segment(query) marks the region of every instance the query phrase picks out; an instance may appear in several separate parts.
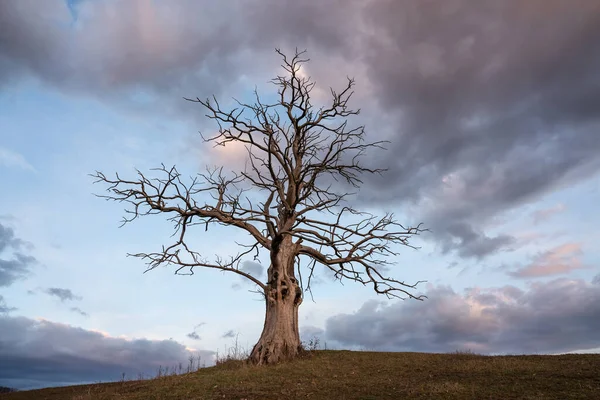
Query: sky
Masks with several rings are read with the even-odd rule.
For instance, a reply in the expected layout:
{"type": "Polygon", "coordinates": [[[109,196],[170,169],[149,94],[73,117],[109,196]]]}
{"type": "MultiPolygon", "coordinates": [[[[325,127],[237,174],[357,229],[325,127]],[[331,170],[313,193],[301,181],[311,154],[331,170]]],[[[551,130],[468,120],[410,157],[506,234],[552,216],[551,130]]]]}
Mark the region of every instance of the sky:
{"type": "MultiPolygon", "coordinates": [[[[570,352],[600,352],[600,254],[599,243],[600,154],[600,3],[595,0],[451,0],[314,0],[225,0],[217,2],[186,0],[11,0],[0,2],[0,380],[0,385],[23,389],[119,379],[124,371],[131,378],[199,355],[206,366],[236,342],[249,350],[260,335],[265,311],[260,296],[240,277],[215,271],[196,271],[195,276],[175,276],[172,267],[145,272],[145,263],[126,254],[158,250],[171,239],[172,225],[160,216],[144,218],[119,228],[124,206],[95,197],[105,189],[88,176],[96,171],[133,178],[136,168],[147,174],[162,163],[190,176],[216,164],[232,170],[243,168],[243,148],[212,148],[198,135],[217,131],[199,104],[187,102],[182,97],[217,97],[225,107],[233,105],[232,97],[249,101],[255,88],[267,100],[277,90],[267,81],[283,72],[276,47],[288,54],[303,48],[311,60],[301,71],[316,81],[315,104],[327,104],[330,87],[341,89],[348,75],[357,79],[351,106],[362,109],[348,124],[365,125],[367,140],[390,140],[387,150],[367,153],[365,163],[389,170],[380,176],[370,176],[350,202],[356,208],[379,214],[392,211],[400,222],[430,229],[411,242],[420,249],[401,248],[389,275],[408,282],[427,281],[417,287],[427,300],[389,300],[352,281],[341,284],[321,271],[300,309],[301,338],[317,337],[331,349],[442,352],[469,350],[484,354],[552,354],[570,352]]],[[[225,227],[192,233],[195,249],[205,255],[235,255],[242,233],[225,227]]],[[[249,259],[243,268],[264,280],[266,264],[249,259]]]]}

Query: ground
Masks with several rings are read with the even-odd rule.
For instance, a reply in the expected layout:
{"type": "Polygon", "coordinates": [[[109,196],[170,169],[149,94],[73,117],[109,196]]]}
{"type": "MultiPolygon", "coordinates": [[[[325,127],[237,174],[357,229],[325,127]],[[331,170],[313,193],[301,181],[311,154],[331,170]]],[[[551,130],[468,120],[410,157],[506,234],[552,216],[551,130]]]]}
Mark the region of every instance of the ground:
{"type": "Polygon", "coordinates": [[[40,400],[161,399],[234,399],[238,400],[301,399],[354,399],[358,400],[395,399],[598,399],[600,391],[600,354],[492,356],[456,353],[450,354],[359,352],[343,351],[314,351],[304,358],[274,366],[251,366],[238,361],[230,361],[216,367],[206,368],[193,373],[141,381],[131,381],[47,389],[0,395],[1,400],[36,399],[40,400]]]}

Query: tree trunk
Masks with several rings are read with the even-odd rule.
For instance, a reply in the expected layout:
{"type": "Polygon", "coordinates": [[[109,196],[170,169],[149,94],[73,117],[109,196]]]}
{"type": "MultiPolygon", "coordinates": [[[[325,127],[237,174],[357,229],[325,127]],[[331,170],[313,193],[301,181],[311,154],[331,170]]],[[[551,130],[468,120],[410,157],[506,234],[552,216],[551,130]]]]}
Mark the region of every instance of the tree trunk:
{"type": "Polygon", "coordinates": [[[264,327],[259,340],[254,347],[249,358],[253,364],[272,364],[291,359],[297,356],[301,350],[298,321],[298,310],[302,300],[302,291],[297,280],[294,275],[294,266],[296,254],[296,245],[291,241],[291,237],[288,236],[274,244],[271,254],[271,264],[268,270],[268,276],[267,289],[265,293],[266,303],[266,311],[264,327]]]}

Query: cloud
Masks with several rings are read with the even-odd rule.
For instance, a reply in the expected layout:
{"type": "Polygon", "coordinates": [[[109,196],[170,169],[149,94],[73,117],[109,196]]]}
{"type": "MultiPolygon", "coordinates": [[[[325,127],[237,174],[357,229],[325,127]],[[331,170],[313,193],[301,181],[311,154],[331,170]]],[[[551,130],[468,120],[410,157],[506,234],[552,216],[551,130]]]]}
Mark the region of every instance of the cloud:
{"type": "Polygon", "coordinates": [[[226,332],[220,337],[225,338],[233,338],[237,335],[236,334],[233,330],[230,330],[226,332]]]}
{"type": "MultiPolygon", "coordinates": [[[[266,271],[264,267],[259,263],[252,261],[245,260],[241,263],[240,270],[247,273],[256,278],[260,280],[264,278],[266,271]]],[[[253,283],[244,277],[238,275],[237,279],[239,283],[235,282],[231,284],[231,288],[237,291],[242,289],[243,287],[254,286],[254,283],[253,283]]]]}
{"type": "Polygon", "coordinates": [[[301,330],[300,334],[302,341],[307,342],[312,339],[317,338],[321,339],[320,338],[325,334],[325,330],[321,328],[315,326],[309,325],[304,325],[306,326],[301,326],[301,330]]]}
{"type": "Polygon", "coordinates": [[[580,258],[582,252],[579,243],[568,243],[556,247],[543,253],[536,255],[531,263],[513,271],[508,272],[509,275],[518,278],[525,278],[540,277],[564,274],[577,269],[585,268],[580,258]]]}
{"type": "Polygon", "coordinates": [[[7,305],[2,295],[0,295],[0,315],[2,314],[6,314],[12,311],[17,310],[16,308],[7,306],[7,305]]]}
{"type": "Polygon", "coordinates": [[[12,259],[0,259],[0,286],[8,286],[17,280],[26,277],[29,272],[31,266],[36,263],[36,259],[32,256],[24,255],[20,253],[16,253],[12,259]]]}
{"type": "Polygon", "coordinates": [[[327,319],[325,333],[327,340],[346,346],[378,350],[397,351],[447,352],[468,349],[480,353],[553,353],[600,348],[600,337],[596,334],[600,328],[600,286],[581,280],[557,279],[546,283],[534,283],[524,290],[511,286],[488,288],[470,288],[459,294],[447,286],[430,287],[427,293],[428,299],[423,302],[411,301],[400,301],[390,304],[370,300],[354,313],[337,315],[327,319]]]}
{"type": "Polygon", "coordinates": [[[512,236],[503,234],[493,237],[488,237],[483,231],[476,231],[474,227],[464,222],[458,222],[449,225],[434,234],[438,239],[442,249],[442,253],[447,253],[457,248],[460,256],[466,258],[474,258],[481,259],[498,251],[511,249],[516,243],[516,239],[512,236]]]}
{"type": "Polygon", "coordinates": [[[20,154],[5,148],[0,147],[0,165],[11,168],[11,167],[15,167],[35,172],[35,168],[20,154]]]}
{"type": "Polygon", "coordinates": [[[70,289],[58,288],[48,288],[44,290],[45,293],[55,297],[59,298],[61,302],[68,301],[79,300],[83,299],[79,296],[74,295],[70,289]]]}
{"type": "Polygon", "coordinates": [[[0,252],[10,248],[17,249],[25,243],[19,238],[15,237],[13,229],[0,224],[0,252]]]}
{"type": "MultiPolygon", "coordinates": [[[[318,42],[328,47],[342,47],[352,27],[348,24],[358,19],[354,13],[357,2],[348,7],[340,7],[343,3],[338,0],[304,5],[291,1],[229,1],[208,6],[200,6],[193,0],[184,0],[176,3],[150,2],[145,0],[79,1],[76,8],[78,17],[74,29],[65,29],[65,25],[71,22],[73,8],[61,0],[48,0],[43,7],[36,7],[35,0],[25,0],[16,4],[2,4],[2,50],[5,58],[4,75],[15,74],[18,66],[59,85],[80,85],[89,89],[91,84],[113,87],[140,84],[166,91],[169,84],[193,83],[197,78],[210,76],[203,68],[214,70],[216,80],[220,81],[234,65],[215,62],[233,57],[247,47],[272,50],[273,35],[278,34],[276,42],[318,42]],[[84,82],[84,77],[96,77],[98,82],[84,82]],[[104,27],[108,22],[114,27],[109,33],[104,27]],[[229,12],[233,7],[239,12],[229,12]],[[192,76],[195,69],[198,76],[192,76]],[[257,23],[268,21],[272,24],[257,23]]],[[[246,65],[241,67],[248,71],[252,66],[246,65]]]]}
{"type": "MultiPolygon", "coordinates": [[[[25,389],[53,386],[118,380],[124,371],[128,377],[135,377],[141,373],[147,376],[155,376],[159,366],[171,366],[187,360],[192,353],[181,344],[171,340],[126,339],[118,338],[72,326],[43,320],[34,320],[23,317],[0,317],[0,363],[0,385],[25,389]]],[[[204,359],[211,359],[214,352],[200,351],[204,359]]]]}
{"type": "Polygon", "coordinates": [[[551,217],[566,210],[566,205],[559,203],[552,207],[544,209],[538,210],[532,213],[532,217],[534,224],[538,224],[547,220],[551,217]]]}
{"type": "Polygon", "coordinates": [[[31,245],[16,237],[12,228],[6,226],[0,223],[0,287],[5,286],[9,286],[16,281],[25,277],[30,273],[30,268],[38,261],[32,256],[23,254],[23,250],[29,250],[31,245]],[[5,256],[7,252],[12,252],[12,256],[5,256]]]}
{"type": "Polygon", "coordinates": [[[140,0],[80,1],[75,8],[77,17],[72,29],[72,10],[61,0],[48,0],[41,6],[34,0],[0,3],[0,82],[18,84],[19,78],[32,76],[67,93],[97,97],[120,109],[181,116],[200,125],[198,108],[181,101],[181,97],[245,93],[275,75],[278,60],[272,48],[307,48],[313,61],[308,68],[322,90],[346,74],[359,75],[356,106],[364,109],[355,122],[366,122],[369,139],[390,139],[390,151],[371,153],[365,163],[390,168],[386,175],[369,177],[359,195],[359,201],[368,206],[402,207],[415,223],[423,222],[433,233],[422,236],[435,241],[443,253],[456,253],[459,257],[480,259],[520,246],[512,232],[489,233],[493,222],[507,211],[539,199],[556,190],[596,176],[600,170],[599,107],[600,50],[596,44],[600,32],[600,7],[595,0],[572,0],[493,1],[443,0],[397,2],[389,0],[351,1],[332,0],[313,2],[262,0],[216,2],[204,7],[194,1],[154,2],[140,0]]]}
{"type": "Polygon", "coordinates": [[[82,310],[78,307],[71,307],[70,310],[71,311],[76,313],[82,316],[87,317],[89,316],[89,314],[82,310]]]}
{"type": "Polygon", "coordinates": [[[265,270],[265,268],[260,264],[256,262],[248,261],[243,261],[240,269],[245,272],[253,276],[253,277],[260,278],[262,277],[265,270]]]}
{"type": "Polygon", "coordinates": [[[597,2],[584,0],[568,3],[558,1],[504,2],[484,1],[475,3],[465,0],[449,2],[435,0],[427,2],[372,1],[365,14],[375,30],[367,40],[369,47],[365,54],[369,78],[382,111],[395,116],[395,122],[390,129],[391,148],[379,163],[389,167],[389,173],[369,180],[361,195],[366,201],[412,205],[409,213],[432,230],[432,238],[466,258],[494,253],[490,249],[504,247],[510,239],[510,233],[493,243],[484,239],[487,249],[484,253],[469,250],[473,243],[479,243],[494,218],[511,209],[540,198],[556,189],[590,178],[600,170],[600,137],[594,133],[600,122],[600,110],[590,106],[600,99],[597,83],[600,76],[600,49],[594,44],[600,33],[600,15],[597,2]],[[465,240],[449,228],[457,224],[475,226],[477,234],[465,240]]]}
{"type": "Polygon", "coordinates": [[[202,326],[207,324],[203,322],[194,327],[194,330],[186,335],[189,338],[195,340],[201,340],[201,338],[197,332],[197,330],[202,326]]]}
{"type": "Polygon", "coordinates": [[[165,111],[185,106],[182,96],[191,96],[190,88],[203,87],[207,95],[218,92],[232,82],[236,82],[240,72],[246,72],[260,68],[257,61],[251,64],[232,61],[242,61],[240,55],[253,38],[243,32],[237,13],[233,14],[227,11],[238,2],[225,6],[202,6],[186,0],[178,3],[152,2],[143,0],[95,1],[80,1],[75,8],[69,6],[62,0],[49,0],[41,6],[35,1],[27,0],[11,4],[0,2],[0,83],[18,82],[20,78],[32,75],[43,82],[68,93],[86,94],[130,106],[151,104],[146,110],[159,110],[162,102],[165,111]],[[77,10],[77,20],[72,24],[72,9],[77,10]],[[140,97],[145,100],[138,103],[140,97]]]}

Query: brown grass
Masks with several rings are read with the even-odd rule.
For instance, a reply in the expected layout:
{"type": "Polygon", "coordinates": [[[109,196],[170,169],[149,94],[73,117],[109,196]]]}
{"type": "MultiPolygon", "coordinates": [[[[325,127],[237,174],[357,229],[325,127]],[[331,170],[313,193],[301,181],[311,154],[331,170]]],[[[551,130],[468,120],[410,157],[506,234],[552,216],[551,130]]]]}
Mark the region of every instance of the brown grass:
{"type": "Polygon", "coordinates": [[[238,400],[303,399],[484,399],[600,399],[600,354],[577,354],[553,356],[532,355],[512,356],[483,356],[467,353],[439,354],[417,353],[390,353],[335,351],[314,351],[312,356],[276,366],[262,367],[250,366],[235,360],[187,374],[142,381],[131,381],[44,389],[0,395],[0,399],[12,400],[29,399],[47,400],[154,399],[234,399],[238,400]]]}

